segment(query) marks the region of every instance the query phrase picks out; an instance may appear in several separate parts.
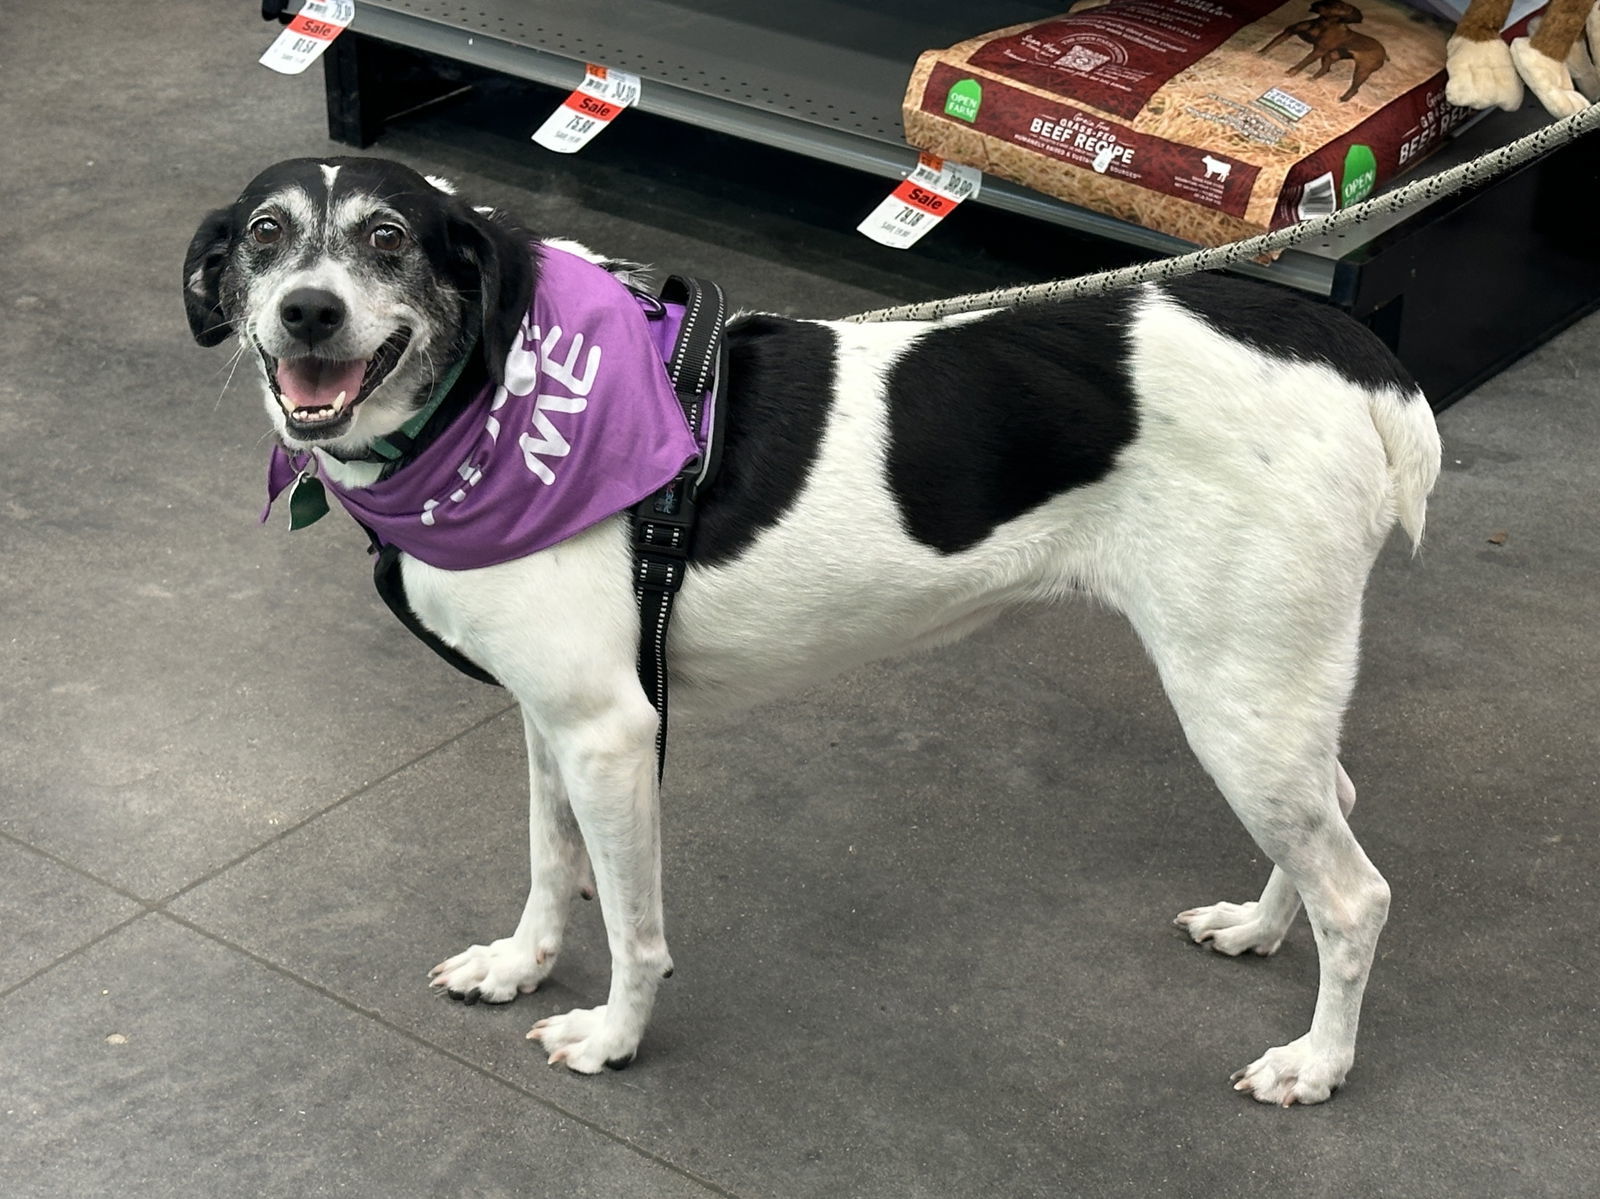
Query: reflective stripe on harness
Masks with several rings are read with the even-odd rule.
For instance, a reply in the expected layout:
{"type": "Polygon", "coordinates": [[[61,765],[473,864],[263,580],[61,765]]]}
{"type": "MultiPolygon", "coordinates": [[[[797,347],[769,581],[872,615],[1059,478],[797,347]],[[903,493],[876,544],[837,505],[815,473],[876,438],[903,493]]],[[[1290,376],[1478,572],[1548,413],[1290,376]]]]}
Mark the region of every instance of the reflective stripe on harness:
{"type": "Polygon", "coordinates": [[[725,296],[716,283],[675,275],[666,282],[660,297],[664,303],[683,304],[684,316],[675,347],[666,369],[692,432],[706,447],[700,456],[664,488],[639,503],[633,510],[634,585],[640,608],[641,630],[638,659],[639,682],[659,715],[656,742],[658,777],[664,771],[668,718],[668,675],[666,645],[673,602],[686,574],[700,498],[714,479],[720,459],[725,412],[726,348],[723,333],[727,312],[725,296]]]}

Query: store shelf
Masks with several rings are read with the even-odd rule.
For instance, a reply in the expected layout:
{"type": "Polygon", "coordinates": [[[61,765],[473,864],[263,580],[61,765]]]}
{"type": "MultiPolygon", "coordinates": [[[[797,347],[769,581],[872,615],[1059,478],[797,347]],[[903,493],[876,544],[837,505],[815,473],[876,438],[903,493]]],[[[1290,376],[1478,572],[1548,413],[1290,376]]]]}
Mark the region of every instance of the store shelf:
{"type": "MultiPolygon", "coordinates": [[[[965,0],[919,0],[915,3],[782,3],[766,0],[544,0],[536,6],[514,0],[361,0],[352,29],[387,42],[524,79],[567,88],[576,86],[588,61],[631,72],[647,81],[638,107],[645,111],[890,178],[904,177],[916,155],[904,144],[900,109],[905,83],[920,52],[961,40],[984,28],[995,28],[1060,12],[1062,3],[986,3],[978,17],[965,0]]],[[[1182,254],[1191,244],[989,177],[978,202],[1160,254],[1182,254]]],[[[1246,263],[1240,270],[1326,297],[1332,290],[1343,243],[1324,243],[1288,253],[1269,268],[1246,263]]],[[[1392,218],[1369,231],[1380,233],[1399,219],[1392,218]]],[[[1457,153],[1470,153],[1471,137],[1457,153]]]]}
{"type": "MultiPolygon", "coordinates": [[[[359,0],[354,25],[328,56],[330,129],[338,139],[366,145],[390,115],[420,97],[385,78],[388,63],[365,47],[390,45],[426,58],[563,88],[576,87],[587,61],[639,74],[645,82],[639,108],[661,116],[892,179],[905,175],[916,155],[903,141],[899,104],[917,54],[995,28],[1060,12],[1062,0],[994,0],[979,7],[960,0],[476,0],[359,0]]],[[[1589,221],[1585,199],[1600,188],[1600,136],[1561,150],[1475,191],[1369,221],[1329,239],[1290,250],[1270,266],[1248,263],[1233,269],[1331,300],[1367,323],[1401,353],[1441,405],[1600,302],[1600,260],[1578,252],[1557,231],[1589,221]]],[[[977,203],[1122,244],[1134,254],[1178,254],[1192,246],[990,177],[977,203]]],[[[1531,106],[1474,123],[1403,182],[1481,154],[1547,121],[1543,111],[1531,106]]]]}

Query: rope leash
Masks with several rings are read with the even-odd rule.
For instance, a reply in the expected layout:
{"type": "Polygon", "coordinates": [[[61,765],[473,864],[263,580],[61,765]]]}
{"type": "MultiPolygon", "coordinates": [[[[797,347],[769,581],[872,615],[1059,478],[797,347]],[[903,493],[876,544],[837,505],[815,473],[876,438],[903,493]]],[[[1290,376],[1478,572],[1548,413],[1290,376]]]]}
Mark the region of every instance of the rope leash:
{"type": "Polygon", "coordinates": [[[1164,280],[1224,267],[1307,241],[1381,215],[1388,215],[1416,203],[1430,203],[1509,171],[1600,126],[1600,104],[1591,104],[1588,108],[1462,164],[1335,212],[1255,237],[1170,258],[1068,279],[991,290],[933,301],[883,308],[841,318],[850,323],[935,319],[949,315],[1027,303],[1074,298],[1153,280],[1164,280]]]}

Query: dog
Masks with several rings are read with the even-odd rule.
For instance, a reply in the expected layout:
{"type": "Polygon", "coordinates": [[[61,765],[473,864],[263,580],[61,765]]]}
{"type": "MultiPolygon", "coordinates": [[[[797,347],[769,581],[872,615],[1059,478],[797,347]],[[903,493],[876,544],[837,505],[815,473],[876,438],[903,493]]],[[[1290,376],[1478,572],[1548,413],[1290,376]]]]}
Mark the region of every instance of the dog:
{"type": "MultiPolygon", "coordinates": [[[[722,473],[707,496],[669,642],[676,712],[753,704],[876,658],[951,642],[1017,605],[1084,593],[1123,612],[1142,638],[1196,755],[1275,868],[1258,901],[1190,908],[1175,919],[1191,938],[1227,955],[1274,953],[1304,901],[1321,957],[1320,992],[1310,1030],[1234,1074],[1235,1089],[1281,1105],[1325,1101],[1352,1065],[1359,1008],[1390,893],[1346,822],[1356,793],[1338,758],[1341,721],[1355,680],[1362,592],[1375,557],[1397,519],[1416,548],[1441,455],[1430,407],[1407,373],[1370,331],[1336,311],[1272,288],[1209,275],[1077,299],[917,322],[853,323],[743,313],[726,324],[729,371],[722,473]]],[[[185,258],[182,289],[191,331],[203,346],[234,336],[261,368],[265,410],[281,443],[351,489],[370,485],[386,469],[368,451],[417,413],[452,362],[504,395],[507,359],[539,348],[520,321],[554,263],[564,253],[635,283],[632,269],[464,202],[448,184],[382,159],[337,158],[275,164],[200,225],[185,258]]],[[[640,637],[626,512],[608,516],[549,549],[483,568],[447,570],[401,555],[407,602],[422,624],[493,674],[520,702],[529,754],[531,889],[512,935],[472,946],[433,967],[432,985],[465,1002],[504,1003],[535,989],[555,966],[573,893],[595,883],[613,965],[606,1003],[540,1019],[529,1034],[555,1062],[585,1074],[629,1063],[639,1047],[659,984],[673,970],[662,921],[655,713],[634,672],[640,637]]],[[[567,414],[563,435],[577,445],[584,416],[567,414]]],[[[434,416],[449,428],[453,399],[434,416]]]]}
{"type": "Polygon", "coordinates": [[[1385,65],[1388,56],[1381,42],[1369,36],[1355,32],[1349,26],[1362,21],[1365,17],[1359,8],[1342,0],[1317,0],[1310,7],[1319,16],[1289,25],[1258,52],[1266,54],[1292,35],[1311,44],[1312,51],[1287,71],[1289,75],[1297,74],[1315,60],[1321,58],[1321,67],[1311,78],[1318,79],[1329,73],[1336,60],[1351,59],[1354,65],[1351,84],[1339,101],[1346,102],[1353,98],[1371,75],[1385,65]]]}

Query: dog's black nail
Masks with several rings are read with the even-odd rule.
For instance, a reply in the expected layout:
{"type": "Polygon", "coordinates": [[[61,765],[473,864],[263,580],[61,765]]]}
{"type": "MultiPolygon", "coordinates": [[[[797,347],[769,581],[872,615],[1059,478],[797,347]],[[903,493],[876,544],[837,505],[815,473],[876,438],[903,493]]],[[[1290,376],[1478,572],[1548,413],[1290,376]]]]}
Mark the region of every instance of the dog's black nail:
{"type": "Polygon", "coordinates": [[[621,1057],[613,1059],[607,1060],[605,1064],[607,1068],[614,1070],[622,1070],[629,1066],[634,1060],[636,1055],[631,1053],[625,1057],[621,1057]]]}
{"type": "Polygon", "coordinates": [[[668,979],[672,977],[674,972],[674,967],[669,967],[664,970],[661,976],[664,979],[668,979]]]}

